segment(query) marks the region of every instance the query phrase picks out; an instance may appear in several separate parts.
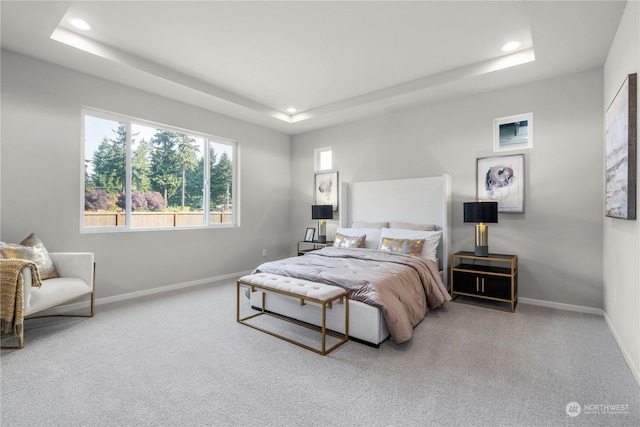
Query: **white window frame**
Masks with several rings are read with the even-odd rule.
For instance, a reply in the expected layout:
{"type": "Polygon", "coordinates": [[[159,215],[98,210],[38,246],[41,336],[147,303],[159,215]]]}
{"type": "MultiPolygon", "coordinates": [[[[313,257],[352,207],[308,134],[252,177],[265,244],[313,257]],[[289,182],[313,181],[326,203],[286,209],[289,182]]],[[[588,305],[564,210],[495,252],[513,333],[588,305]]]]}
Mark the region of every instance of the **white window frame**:
{"type": "MultiPolygon", "coordinates": [[[[234,228],[240,226],[239,142],[230,139],[137,118],[89,107],[82,107],[80,120],[81,124],[80,153],[81,166],[80,171],[80,233],[136,232],[203,229],[218,228],[234,228]],[[231,211],[232,215],[231,223],[210,223],[210,185],[211,179],[209,175],[204,183],[203,193],[203,225],[174,227],[132,227],[131,214],[132,158],[132,149],[131,128],[132,124],[158,128],[191,136],[203,138],[205,149],[203,155],[204,164],[209,165],[209,143],[216,143],[232,146],[231,161],[233,165],[231,199],[233,203],[231,211]],[[85,116],[88,116],[125,123],[127,131],[126,142],[126,193],[125,226],[100,226],[88,227],[84,226],[85,218],[85,150],[86,146],[85,137],[85,116]]],[[[207,176],[209,168],[205,168],[207,176]]]]}

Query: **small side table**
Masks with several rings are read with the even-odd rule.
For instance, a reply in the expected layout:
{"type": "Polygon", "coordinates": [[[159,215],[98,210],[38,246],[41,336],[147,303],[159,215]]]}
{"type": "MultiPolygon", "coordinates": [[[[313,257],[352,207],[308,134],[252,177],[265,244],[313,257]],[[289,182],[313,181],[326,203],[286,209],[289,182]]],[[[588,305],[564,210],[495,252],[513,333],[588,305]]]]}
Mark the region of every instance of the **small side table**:
{"type": "Polygon", "coordinates": [[[297,246],[297,252],[298,256],[304,255],[306,253],[325,247],[334,245],[332,241],[329,241],[322,243],[315,241],[298,241],[297,246]]]}
{"type": "Polygon", "coordinates": [[[458,252],[451,255],[450,293],[453,300],[462,297],[459,302],[465,302],[506,311],[514,312],[517,303],[518,293],[518,259],[517,255],[491,254],[485,257],[475,256],[473,252],[458,252]]]}

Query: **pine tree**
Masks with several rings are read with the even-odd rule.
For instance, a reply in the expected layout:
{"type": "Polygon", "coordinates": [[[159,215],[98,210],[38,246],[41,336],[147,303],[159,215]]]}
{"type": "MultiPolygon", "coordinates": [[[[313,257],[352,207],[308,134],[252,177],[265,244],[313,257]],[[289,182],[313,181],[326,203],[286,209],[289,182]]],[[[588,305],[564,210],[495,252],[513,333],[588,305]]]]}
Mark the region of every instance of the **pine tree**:
{"type": "Polygon", "coordinates": [[[187,177],[187,172],[194,171],[198,164],[198,158],[197,153],[199,153],[199,148],[194,139],[184,134],[177,134],[177,154],[180,161],[181,177],[181,210],[184,210],[185,206],[185,201],[187,177]]]}
{"type": "Polygon", "coordinates": [[[151,147],[151,143],[143,139],[132,153],[132,190],[136,190],[142,193],[147,192],[151,190],[151,165],[150,161],[151,147]]]}
{"type": "Polygon", "coordinates": [[[175,194],[177,189],[180,185],[181,180],[180,176],[181,162],[175,148],[177,141],[177,135],[173,132],[161,129],[157,129],[152,139],[151,172],[151,181],[153,189],[161,193],[167,205],[170,205],[169,198],[175,194]]]}
{"type": "Polygon", "coordinates": [[[125,191],[126,173],[126,128],[124,123],[119,123],[118,129],[116,130],[117,138],[113,139],[105,137],[97,149],[94,153],[92,161],[93,167],[93,172],[91,180],[94,188],[103,190],[115,196],[117,194],[125,191]]]}
{"type": "Polygon", "coordinates": [[[219,160],[216,165],[212,168],[211,175],[211,202],[212,206],[224,204],[227,210],[231,201],[230,196],[232,193],[232,162],[227,153],[223,152],[220,156],[219,160]]]}

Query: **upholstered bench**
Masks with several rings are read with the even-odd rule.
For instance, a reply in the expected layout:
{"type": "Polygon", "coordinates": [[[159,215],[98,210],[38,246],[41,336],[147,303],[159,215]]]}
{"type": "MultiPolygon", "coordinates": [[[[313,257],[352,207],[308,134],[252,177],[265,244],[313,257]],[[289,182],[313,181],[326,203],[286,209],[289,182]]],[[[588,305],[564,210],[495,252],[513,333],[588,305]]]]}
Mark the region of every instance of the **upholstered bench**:
{"type": "Polygon", "coordinates": [[[256,273],[241,277],[237,282],[237,322],[259,330],[322,355],[325,355],[339,346],[348,341],[348,324],[349,318],[348,303],[348,292],[339,287],[310,281],[267,273],[256,273]],[[317,327],[291,318],[266,311],[264,298],[267,293],[275,293],[298,299],[301,306],[308,305],[319,305],[321,309],[321,326],[317,327]],[[320,350],[250,323],[248,320],[264,314],[268,315],[320,332],[322,340],[322,346],[320,350]],[[340,334],[326,330],[326,309],[332,309],[333,303],[345,304],[345,334],[340,334]],[[250,292],[262,291],[262,306],[261,311],[241,318],[241,308],[240,304],[242,287],[249,288],[250,292]],[[327,349],[326,344],[327,335],[340,340],[335,344],[327,349]]]}

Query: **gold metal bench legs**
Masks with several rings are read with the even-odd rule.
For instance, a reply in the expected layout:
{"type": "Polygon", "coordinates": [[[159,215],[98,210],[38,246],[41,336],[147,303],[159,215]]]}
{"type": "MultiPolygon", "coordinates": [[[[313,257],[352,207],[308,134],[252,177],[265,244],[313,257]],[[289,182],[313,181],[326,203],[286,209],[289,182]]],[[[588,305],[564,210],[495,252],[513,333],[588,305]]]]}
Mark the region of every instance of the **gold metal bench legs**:
{"type": "Polygon", "coordinates": [[[237,281],[237,322],[258,330],[324,356],[336,348],[348,341],[349,332],[348,330],[349,308],[349,302],[346,291],[335,297],[325,301],[294,294],[255,284],[237,281]],[[265,310],[265,293],[277,293],[298,299],[300,299],[300,304],[304,305],[308,302],[313,302],[321,305],[322,318],[320,327],[316,326],[274,313],[265,310]],[[322,340],[321,351],[315,348],[268,330],[252,324],[246,321],[262,315],[268,315],[321,333],[322,340]],[[241,317],[240,312],[241,288],[244,286],[248,287],[252,293],[258,289],[262,291],[262,308],[260,312],[249,315],[245,317],[241,317]],[[345,304],[345,334],[340,334],[326,329],[326,310],[332,308],[333,303],[345,304]],[[326,337],[329,336],[340,340],[328,349],[326,347],[326,337]]]}

